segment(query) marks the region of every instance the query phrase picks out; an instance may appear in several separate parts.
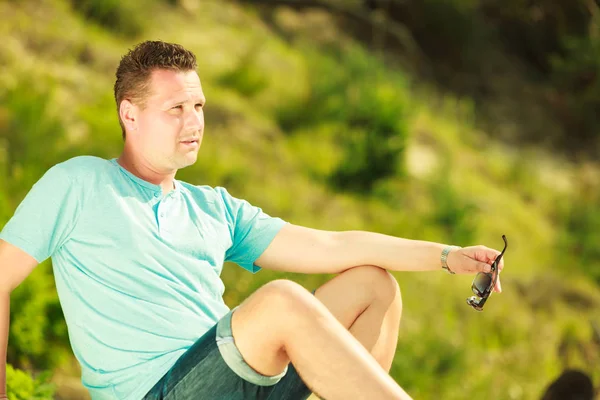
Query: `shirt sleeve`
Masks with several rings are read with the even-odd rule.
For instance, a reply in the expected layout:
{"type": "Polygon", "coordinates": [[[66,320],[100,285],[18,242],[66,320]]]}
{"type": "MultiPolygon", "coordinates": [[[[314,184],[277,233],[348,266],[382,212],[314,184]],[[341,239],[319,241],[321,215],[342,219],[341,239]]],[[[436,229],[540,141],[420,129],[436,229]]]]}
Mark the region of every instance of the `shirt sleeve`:
{"type": "Polygon", "coordinates": [[[0,238],[26,252],[40,263],[53,255],[69,238],[70,234],[74,228],[81,210],[81,204],[79,192],[64,166],[58,164],[49,169],[33,186],[16,210],[12,217],[0,232],[0,238]]]}
{"type": "Polygon", "coordinates": [[[226,189],[221,187],[214,188],[219,194],[224,202],[226,215],[228,221],[232,244],[230,248],[226,251],[225,261],[231,261],[236,263],[245,269],[253,273],[258,272],[261,268],[254,263],[266,249],[286,222],[280,218],[270,216],[263,212],[262,209],[251,205],[245,200],[238,199],[230,195],[226,189]]]}

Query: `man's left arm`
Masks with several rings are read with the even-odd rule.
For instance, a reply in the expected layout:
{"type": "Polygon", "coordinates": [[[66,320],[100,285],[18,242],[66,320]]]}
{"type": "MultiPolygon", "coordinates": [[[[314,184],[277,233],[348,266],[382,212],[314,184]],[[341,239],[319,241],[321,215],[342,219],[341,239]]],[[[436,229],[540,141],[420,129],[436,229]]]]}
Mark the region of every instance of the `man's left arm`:
{"type": "MultiPolygon", "coordinates": [[[[360,231],[326,231],[299,226],[287,223],[278,233],[268,247],[254,263],[264,269],[311,274],[318,273],[339,273],[356,266],[371,265],[393,271],[429,271],[441,269],[441,252],[447,245],[433,242],[400,238],[374,232],[360,231]]],[[[489,272],[491,263],[500,252],[483,246],[472,246],[451,251],[447,260],[448,268],[457,273],[473,273],[481,271],[489,272]]],[[[499,270],[504,267],[501,261],[499,270]]]]}

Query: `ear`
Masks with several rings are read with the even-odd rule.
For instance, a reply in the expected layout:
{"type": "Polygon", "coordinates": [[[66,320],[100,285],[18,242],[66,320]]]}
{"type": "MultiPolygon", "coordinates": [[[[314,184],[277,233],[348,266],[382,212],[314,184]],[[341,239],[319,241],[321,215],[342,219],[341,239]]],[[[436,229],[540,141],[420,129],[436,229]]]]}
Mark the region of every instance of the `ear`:
{"type": "Polygon", "coordinates": [[[128,100],[122,100],[119,108],[119,114],[122,121],[127,131],[131,132],[137,130],[137,125],[138,107],[128,100]]]}

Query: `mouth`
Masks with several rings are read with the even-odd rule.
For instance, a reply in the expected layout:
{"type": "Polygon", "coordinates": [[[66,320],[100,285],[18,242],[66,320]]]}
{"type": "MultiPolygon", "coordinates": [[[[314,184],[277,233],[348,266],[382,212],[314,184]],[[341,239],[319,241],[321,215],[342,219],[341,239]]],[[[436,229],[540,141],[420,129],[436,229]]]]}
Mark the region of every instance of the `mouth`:
{"type": "Polygon", "coordinates": [[[186,146],[195,147],[197,147],[199,143],[199,139],[189,139],[191,140],[186,140],[179,142],[182,144],[186,146]]]}

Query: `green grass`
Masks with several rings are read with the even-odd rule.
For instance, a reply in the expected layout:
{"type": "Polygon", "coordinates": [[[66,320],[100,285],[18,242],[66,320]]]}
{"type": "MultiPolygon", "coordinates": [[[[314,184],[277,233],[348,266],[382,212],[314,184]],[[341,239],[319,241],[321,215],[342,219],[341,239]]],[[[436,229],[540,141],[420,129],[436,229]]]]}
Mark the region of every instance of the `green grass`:
{"type": "MultiPolygon", "coordinates": [[[[554,182],[565,182],[579,189],[583,169],[519,147],[506,148],[476,129],[472,101],[439,94],[434,88],[422,87],[399,69],[389,69],[332,27],[327,47],[307,49],[308,32],[285,41],[249,10],[228,2],[206,1],[199,9],[183,9],[152,1],[147,7],[161,12],[161,24],[140,21],[139,36],[127,37],[96,20],[88,21],[66,1],[53,0],[37,4],[0,2],[0,14],[6,22],[0,29],[8,38],[0,47],[2,98],[0,109],[0,167],[13,172],[0,179],[0,205],[0,216],[8,217],[32,183],[50,165],[75,154],[92,154],[104,157],[118,156],[122,143],[112,95],[112,80],[120,55],[141,38],[178,41],[198,54],[200,74],[207,99],[206,134],[197,164],[179,172],[178,178],[197,184],[220,185],[268,212],[294,223],[329,230],[363,229],[412,238],[467,245],[479,243],[500,248],[502,233],[510,240],[503,280],[504,293],[492,296],[484,313],[475,313],[465,303],[472,277],[430,273],[395,273],[403,291],[404,315],[392,376],[418,399],[464,399],[478,396],[499,399],[538,399],[546,384],[566,366],[588,369],[600,383],[600,373],[591,367],[600,363],[600,346],[594,343],[590,322],[600,322],[600,295],[593,275],[597,218],[592,200],[578,197],[578,191],[554,182]],[[384,151],[396,147],[385,171],[371,183],[366,177],[357,194],[353,187],[332,185],[331,177],[340,171],[354,174],[348,136],[364,138],[369,127],[379,132],[384,151]],[[47,138],[45,148],[22,145],[41,135],[47,138]],[[367,128],[356,123],[356,114],[369,121],[367,128]],[[583,243],[587,259],[574,250],[583,243]],[[333,57],[332,43],[341,43],[333,57]]],[[[34,289],[54,285],[43,270],[23,284],[14,311],[40,320],[59,344],[64,336],[62,316],[53,311],[54,295],[36,296],[34,289]]],[[[27,320],[17,318],[11,327],[13,359],[37,369],[69,370],[69,361],[51,358],[43,351],[47,338],[27,330],[27,320]]],[[[311,290],[330,277],[264,272],[254,276],[228,264],[224,270],[225,302],[232,307],[269,280],[281,277],[292,278],[311,290]]],[[[588,185],[593,194],[599,192],[596,184],[588,185]]]]}

